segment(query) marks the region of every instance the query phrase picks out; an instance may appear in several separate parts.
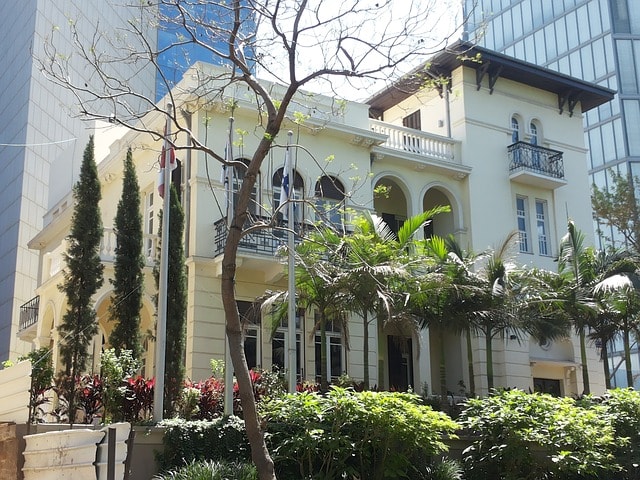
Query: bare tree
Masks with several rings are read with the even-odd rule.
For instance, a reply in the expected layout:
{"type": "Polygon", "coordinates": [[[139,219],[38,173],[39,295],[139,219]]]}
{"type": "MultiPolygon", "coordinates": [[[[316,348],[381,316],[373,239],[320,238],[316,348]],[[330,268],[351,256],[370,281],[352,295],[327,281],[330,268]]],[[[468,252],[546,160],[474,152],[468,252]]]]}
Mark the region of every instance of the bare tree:
{"type": "MultiPolygon", "coordinates": [[[[249,92],[256,107],[256,133],[260,139],[250,158],[231,214],[222,263],[221,291],[231,357],[239,386],[247,433],[260,479],[275,479],[275,474],[259,421],[244,353],[242,330],[234,293],[238,244],[249,229],[272,227],[268,224],[247,222],[252,190],[261,167],[286,119],[294,117],[296,109],[304,107],[305,97],[301,89],[321,88],[326,92],[335,92],[341,84],[359,80],[390,82],[447,44],[447,39],[439,32],[439,43],[432,39],[437,24],[449,13],[441,0],[345,0],[328,2],[320,0],[156,0],[147,2],[131,2],[135,15],[126,30],[104,33],[98,30],[89,44],[81,39],[74,21],[68,22],[74,39],[72,52],[63,51],[61,44],[57,44],[55,28],[47,41],[40,68],[53,80],[75,93],[81,116],[102,119],[161,138],[162,132],[150,122],[159,115],[170,117],[173,124],[171,142],[176,149],[193,149],[205,152],[209,160],[233,167],[237,162],[225,161],[224,151],[215,151],[196,136],[182,112],[206,107],[209,102],[225,101],[238,86],[249,92]],[[158,62],[159,53],[190,45],[197,45],[208,52],[214,62],[228,66],[222,74],[203,69],[193,89],[175,88],[158,62]],[[141,70],[151,65],[158,73],[169,92],[164,101],[158,103],[133,88],[132,79],[122,78],[117,67],[123,63],[139,65],[141,70]],[[157,25],[175,25],[180,30],[173,43],[159,51],[149,33],[157,25]],[[82,79],[67,68],[71,55],[80,56],[86,64],[82,79]],[[265,76],[281,85],[277,88],[258,79],[256,75],[265,76]],[[188,137],[189,143],[180,144],[178,139],[188,137]],[[216,13],[214,23],[210,14],[212,7],[216,13]]],[[[457,2],[450,0],[449,10],[453,11],[457,2]]]]}

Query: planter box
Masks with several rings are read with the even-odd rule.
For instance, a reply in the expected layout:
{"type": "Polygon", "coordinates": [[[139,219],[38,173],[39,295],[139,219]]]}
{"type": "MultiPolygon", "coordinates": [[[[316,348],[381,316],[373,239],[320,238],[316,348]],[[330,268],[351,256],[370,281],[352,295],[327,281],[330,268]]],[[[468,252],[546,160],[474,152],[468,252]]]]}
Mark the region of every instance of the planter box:
{"type": "Polygon", "coordinates": [[[22,470],[25,480],[74,479],[96,479],[96,472],[94,464],[97,451],[97,444],[104,438],[105,432],[86,429],[79,429],[75,430],[66,430],[29,435],[25,436],[26,447],[24,453],[25,464],[22,470]]]}

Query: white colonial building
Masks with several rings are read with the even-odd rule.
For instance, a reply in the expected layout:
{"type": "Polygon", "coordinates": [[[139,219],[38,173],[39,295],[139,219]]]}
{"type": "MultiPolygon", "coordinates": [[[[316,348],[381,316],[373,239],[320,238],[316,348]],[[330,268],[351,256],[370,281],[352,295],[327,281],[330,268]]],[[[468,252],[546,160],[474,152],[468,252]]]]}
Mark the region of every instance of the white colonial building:
{"type": "MultiPolygon", "coordinates": [[[[449,205],[452,213],[438,216],[425,234],[454,235],[462,246],[477,252],[499,244],[511,231],[520,230],[518,263],[555,270],[554,257],[569,216],[588,237],[593,228],[582,123],[582,113],[611,99],[614,92],[477,47],[457,46],[460,51],[441,52],[426,66],[362,104],[316,95],[300,95],[275,144],[285,146],[288,130],[293,130],[295,143],[304,147],[293,150],[296,196],[311,203],[328,202],[355,209],[372,209],[396,229],[404,219],[437,205],[449,205]],[[389,196],[374,196],[377,186],[386,186],[389,196]],[[430,78],[449,79],[445,86],[431,85],[430,78]]],[[[183,204],[187,213],[185,238],[188,293],[186,370],[192,380],[210,376],[210,360],[225,358],[224,317],[220,295],[221,254],[225,239],[225,196],[219,165],[198,152],[179,151],[183,204]]],[[[155,187],[160,141],[143,134],[102,125],[95,130],[103,197],[101,205],[105,230],[102,252],[106,278],[113,275],[114,236],[111,228],[122,185],[122,167],[127,147],[132,147],[144,201],[145,245],[149,265],[141,331],[153,333],[155,323],[151,269],[155,254],[159,201],[155,187]]],[[[370,335],[369,373],[372,386],[421,389],[425,384],[438,393],[438,359],[443,348],[447,359],[447,390],[459,392],[459,382],[469,385],[465,339],[449,334],[442,345],[426,330],[416,337],[398,340],[392,332],[374,328],[370,335]]],[[[239,249],[236,291],[240,312],[251,317],[246,332],[245,349],[250,367],[287,366],[286,327],[272,331],[270,322],[250,312],[251,302],[267,290],[286,289],[285,265],[274,253],[285,239],[274,230],[261,230],[244,237],[239,249]]],[[[565,396],[582,392],[579,346],[576,337],[545,345],[508,335],[494,341],[495,386],[545,390],[565,396]]],[[[18,332],[21,338],[39,346],[52,345],[57,362],[58,325],[67,305],[57,286],[62,282],[62,259],[72,211],[71,192],[45,216],[45,227],[28,245],[40,252],[37,321],[18,332]]],[[[227,99],[213,99],[200,109],[192,96],[178,96],[195,138],[221,153],[224,149],[233,112],[234,159],[253,151],[261,135],[254,99],[239,90],[226,91],[227,99]]],[[[355,379],[363,379],[363,323],[355,317],[349,330],[349,350],[340,331],[328,332],[330,374],[335,377],[345,372],[355,379]]],[[[251,208],[254,218],[268,217],[278,204],[285,149],[276,147],[263,163],[251,208]]],[[[300,312],[297,327],[298,375],[307,380],[317,379],[319,338],[312,335],[314,312],[300,312]]],[[[114,324],[108,320],[112,288],[107,280],[95,298],[101,332],[94,342],[94,366],[114,324]]],[[[477,394],[487,393],[484,338],[474,338],[475,380],[477,394]]],[[[604,391],[602,366],[597,349],[591,345],[588,360],[592,393],[604,391]]],[[[178,88],[184,93],[210,66],[197,64],[178,88]]],[[[312,207],[296,209],[296,222],[307,223],[317,220],[312,207]]],[[[145,374],[153,375],[153,341],[146,340],[145,374]]],[[[147,119],[162,131],[163,118],[147,119]]],[[[343,222],[342,214],[330,221],[343,222]]]]}

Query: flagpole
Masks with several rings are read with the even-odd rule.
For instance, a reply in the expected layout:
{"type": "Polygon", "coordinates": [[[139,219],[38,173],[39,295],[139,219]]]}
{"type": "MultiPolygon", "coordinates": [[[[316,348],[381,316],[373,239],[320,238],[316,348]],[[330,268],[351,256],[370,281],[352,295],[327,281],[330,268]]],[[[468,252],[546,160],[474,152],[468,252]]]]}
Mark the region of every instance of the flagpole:
{"type": "Polygon", "coordinates": [[[288,296],[289,300],[288,305],[288,384],[290,393],[295,393],[297,382],[297,360],[296,315],[295,274],[295,261],[294,257],[295,243],[294,233],[295,225],[295,217],[293,197],[291,194],[294,188],[295,180],[293,176],[293,162],[291,161],[290,148],[293,132],[289,130],[288,137],[287,148],[286,174],[289,180],[287,196],[288,203],[287,208],[288,223],[287,221],[288,231],[287,241],[288,249],[288,296]]]}
{"type": "MultiPolygon", "coordinates": [[[[171,146],[168,140],[171,130],[171,120],[168,114],[166,120],[163,153],[164,157],[163,182],[164,193],[162,223],[159,274],[158,297],[158,310],[155,351],[155,363],[156,367],[155,376],[153,420],[157,422],[163,421],[163,410],[165,375],[166,331],[167,297],[168,261],[169,241],[170,191],[171,175],[171,146]]],[[[173,105],[167,104],[167,110],[171,111],[173,105]]]]}
{"type": "MultiPolygon", "coordinates": [[[[233,367],[230,352],[229,340],[226,328],[226,319],[225,322],[225,343],[224,396],[224,415],[233,415],[233,367]]],[[[234,212],[233,181],[233,166],[226,164],[226,170],[225,183],[226,190],[225,194],[227,203],[226,207],[227,211],[227,228],[229,230],[234,212]]],[[[232,144],[233,132],[233,126],[234,118],[230,116],[229,124],[228,140],[225,157],[226,162],[233,160],[232,144]]]]}

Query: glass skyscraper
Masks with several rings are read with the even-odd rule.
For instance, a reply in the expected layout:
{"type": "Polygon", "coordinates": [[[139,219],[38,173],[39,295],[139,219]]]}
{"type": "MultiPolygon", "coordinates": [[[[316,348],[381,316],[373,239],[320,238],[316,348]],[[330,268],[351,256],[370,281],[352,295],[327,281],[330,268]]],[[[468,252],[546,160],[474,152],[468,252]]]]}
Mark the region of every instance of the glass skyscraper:
{"type": "MultiPolygon", "coordinates": [[[[591,181],[601,188],[609,186],[611,170],[640,177],[640,0],[463,0],[465,12],[469,19],[465,32],[466,39],[511,56],[607,87],[618,92],[613,100],[584,114],[585,144],[589,151],[588,156],[591,181]]],[[[603,246],[606,238],[611,238],[616,245],[623,245],[623,238],[614,231],[603,231],[603,226],[599,226],[598,242],[603,246]]]]}
{"type": "MultiPolygon", "coordinates": [[[[186,12],[183,16],[175,5],[159,3],[159,24],[157,32],[158,58],[159,69],[156,75],[156,101],[162,99],[168,91],[167,85],[172,88],[179,82],[188,68],[198,61],[220,65],[226,62],[213,51],[228,54],[228,37],[234,22],[234,12],[230,7],[215,3],[186,3],[180,6],[186,12]],[[192,33],[199,41],[207,44],[207,47],[190,41],[192,33]],[[182,20],[187,24],[186,29],[182,24],[182,20]]],[[[249,7],[241,9],[241,26],[239,34],[240,38],[249,38],[256,33],[256,25],[249,7]]],[[[248,48],[243,48],[243,52],[250,64],[253,56],[248,48]]]]}

